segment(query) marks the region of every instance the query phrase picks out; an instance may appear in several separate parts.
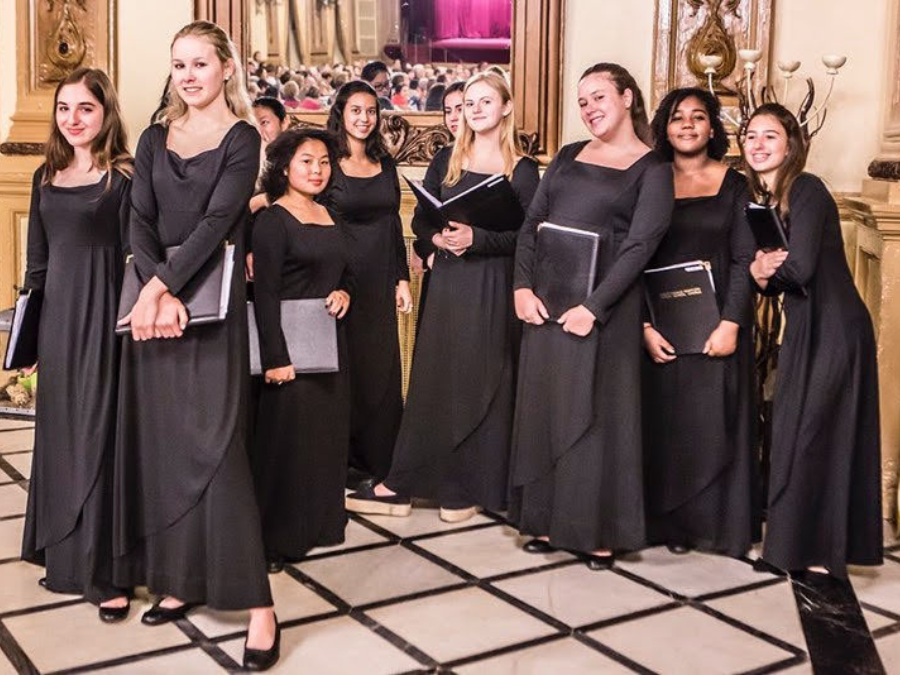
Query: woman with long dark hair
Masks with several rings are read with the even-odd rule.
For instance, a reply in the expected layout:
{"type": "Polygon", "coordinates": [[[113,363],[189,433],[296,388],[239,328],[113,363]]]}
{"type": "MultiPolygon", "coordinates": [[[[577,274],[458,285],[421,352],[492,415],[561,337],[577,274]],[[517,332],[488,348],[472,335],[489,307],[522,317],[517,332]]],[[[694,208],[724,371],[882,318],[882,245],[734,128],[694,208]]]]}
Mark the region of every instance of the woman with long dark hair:
{"type": "Polygon", "coordinates": [[[351,257],[356,288],[353,309],[346,322],[352,398],[349,460],[351,468],[363,478],[383,479],[390,468],[394,445],[402,414],[401,369],[397,311],[408,313],[412,309],[407,258],[400,217],[400,189],[397,167],[385,148],[381,135],[379,101],[372,87],[363,81],[354,81],[344,85],[338,93],[329,114],[328,129],[335,139],[336,161],[332,168],[332,181],[326,196],[328,204],[340,214],[351,257]]]}
{"type": "Polygon", "coordinates": [[[50,137],[45,147],[45,161],[34,174],[29,221],[25,286],[43,294],[38,350],[41,386],[37,396],[35,440],[22,552],[23,559],[47,567],[43,585],[50,591],[82,595],[99,606],[99,617],[106,622],[125,620],[128,612],[128,591],[113,582],[112,523],[112,490],[119,349],[114,331],[127,240],[130,182],[133,167],[116,93],[107,75],[98,69],[78,68],[58,85],[55,93],[50,137]]]}
{"type": "MultiPolygon", "coordinates": [[[[347,496],[347,508],[353,511],[403,516],[411,512],[411,496],[437,500],[443,521],[458,522],[472,517],[480,507],[498,511],[507,505],[509,458],[519,333],[512,306],[513,253],[521,216],[509,216],[509,222],[493,223],[491,228],[455,222],[443,229],[433,222],[418,235],[427,237],[440,252],[434,255],[427,310],[419,327],[407,401],[390,472],[384,483],[347,496]]],[[[470,78],[465,88],[465,114],[456,143],[440,152],[432,164],[437,180],[435,196],[444,201],[498,173],[507,176],[523,209],[527,209],[538,181],[537,162],[521,154],[515,129],[512,95],[506,79],[490,71],[470,78]]]]}
{"type": "Polygon", "coordinates": [[[339,372],[295,374],[281,322],[281,302],[286,300],[323,298],[331,315],[343,320],[349,305],[348,280],[348,249],[342,223],[316,199],[328,188],[335,156],[332,136],[322,131],[297,129],[284,132],[267,148],[267,169],[261,181],[272,205],[258,216],[252,236],[256,260],[255,307],[265,385],[261,390],[252,463],[270,573],[280,572],[286,560],[299,561],[312,547],[342,544],[347,520],[343,501],[350,436],[350,387],[348,355],[343,321],[338,324],[339,372]]]}
{"type": "Polygon", "coordinates": [[[243,660],[246,668],[264,671],[278,660],[280,632],[273,611],[257,509],[246,447],[246,419],[249,379],[245,282],[240,270],[248,205],[258,175],[260,135],[251,123],[252,113],[235,47],[221,27],[199,20],[178,31],[171,46],[172,80],[163,124],[154,124],[143,133],[138,146],[132,195],[131,240],[137,273],[143,285],[135,305],[121,323],[130,325],[132,335],[123,341],[116,444],[115,528],[116,578],[126,585],[145,585],[161,598],[141,618],[146,625],[158,625],[181,619],[191,608],[202,603],[219,610],[249,609],[250,619],[243,660]],[[238,271],[232,274],[230,300],[224,322],[187,327],[187,310],[178,295],[209,261],[221,255],[226,241],[234,244],[238,271]]]}
{"type": "Polygon", "coordinates": [[[788,226],[789,250],[757,251],[749,271],[763,294],[783,296],[786,326],[779,353],[773,419],[766,535],[762,558],[771,565],[789,572],[810,571],[845,577],[847,564],[874,565],[882,563],[879,400],[875,340],[871,318],[857,291],[845,257],[837,206],[822,180],[804,171],[807,149],[798,120],[780,104],[764,104],[754,112],[747,129],[743,153],[754,201],[774,205],[788,226]]]}
{"type": "Polygon", "coordinates": [[[647,543],[666,545],[679,554],[693,548],[741,557],[751,546],[755,517],[755,435],[753,368],[753,290],[747,268],[754,255],[754,241],[743,212],[748,198],[746,178],[721,162],[730,144],[720,116],[718,99],[699,87],[673,90],[663,98],[652,122],[656,150],[666,161],[673,161],[675,202],[671,226],[648,266],[655,269],[699,260],[710,264],[721,320],[708,337],[702,354],[679,354],[647,317],[642,331],[646,354],[643,371],[643,420],[647,509],[647,543]]]}
{"type": "Polygon", "coordinates": [[[651,141],[643,97],[632,76],[618,64],[600,63],[586,70],[578,83],[578,102],[582,120],[593,138],[563,147],[543,177],[520,235],[516,254],[515,301],[517,316],[525,322],[516,405],[513,449],[511,517],[522,532],[537,537],[525,545],[528,552],[541,553],[558,547],[584,552],[592,570],[612,566],[615,550],[638,550],[645,542],[640,373],[642,300],[639,277],[668,229],[674,199],[671,166],[648,146],[651,141]],[[599,234],[599,283],[583,303],[567,310],[553,323],[542,299],[535,294],[538,225],[545,221],[599,234]]]}

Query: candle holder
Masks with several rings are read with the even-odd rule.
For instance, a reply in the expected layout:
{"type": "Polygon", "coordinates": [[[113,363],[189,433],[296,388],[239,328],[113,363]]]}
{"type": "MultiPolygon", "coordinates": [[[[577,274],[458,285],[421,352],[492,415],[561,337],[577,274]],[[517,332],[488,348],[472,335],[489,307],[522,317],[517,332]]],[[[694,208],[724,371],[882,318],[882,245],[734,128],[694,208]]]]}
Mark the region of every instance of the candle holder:
{"type": "MultiPolygon", "coordinates": [[[[790,60],[778,61],[777,66],[783,80],[781,96],[776,95],[775,86],[759,85],[755,82],[757,66],[762,57],[761,49],[740,49],[738,55],[743,64],[743,76],[737,81],[738,117],[734,117],[723,108],[722,117],[736,128],[739,143],[743,137],[749,120],[756,108],[765,103],[774,102],[788,106],[791,82],[801,65],[800,61],[790,60]]],[[[816,88],[811,76],[806,78],[807,91],[800,103],[795,114],[800,124],[807,145],[824,125],[827,114],[827,106],[834,90],[836,77],[847,60],[847,56],[830,54],[822,57],[828,79],[827,92],[821,104],[815,106],[816,88]]],[[[722,56],[704,54],[699,57],[700,63],[704,66],[709,90],[713,95],[718,97],[714,84],[715,71],[722,62],[722,56]]]]}

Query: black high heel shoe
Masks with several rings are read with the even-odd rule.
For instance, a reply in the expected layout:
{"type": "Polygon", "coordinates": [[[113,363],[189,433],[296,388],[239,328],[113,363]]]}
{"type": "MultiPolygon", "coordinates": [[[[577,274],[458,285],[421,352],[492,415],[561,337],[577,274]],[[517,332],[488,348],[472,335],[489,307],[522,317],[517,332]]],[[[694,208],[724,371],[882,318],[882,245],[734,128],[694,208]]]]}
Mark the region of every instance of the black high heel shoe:
{"type": "Polygon", "coordinates": [[[153,626],[169,623],[185,617],[188,611],[200,605],[197,603],[185,603],[175,608],[166,608],[160,605],[161,599],[142,615],[141,622],[146,625],[153,626]]]}
{"type": "Polygon", "coordinates": [[[246,646],[249,635],[245,640],[243,660],[243,669],[250,671],[266,671],[276,664],[280,656],[280,639],[281,631],[276,614],[275,619],[276,626],[275,635],[272,647],[267,650],[251,649],[246,646]]]}

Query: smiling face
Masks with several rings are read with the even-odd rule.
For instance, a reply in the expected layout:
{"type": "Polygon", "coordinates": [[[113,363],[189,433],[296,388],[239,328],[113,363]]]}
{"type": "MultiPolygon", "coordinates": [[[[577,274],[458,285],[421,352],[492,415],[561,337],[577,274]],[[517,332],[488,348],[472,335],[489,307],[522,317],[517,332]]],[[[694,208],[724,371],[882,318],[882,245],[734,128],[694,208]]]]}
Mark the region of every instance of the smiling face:
{"type": "Polygon", "coordinates": [[[630,109],[633,99],[632,92],[627,89],[620,95],[615,84],[606,73],[592,73],[581,80],[578,86],[578,103],[582,121],[594,137],[603,140],[613,137],[623,124],[630,119],[630,109]]]}
{"type": "Polygon", "coordinates": [[[77,83],[66,85],[60,88],[57,98],[55,117],[57,125],[65,139],[73,148],[82,147],[89,147],[101,130],[105,115],[103,107],[82,81],[77,83]]]}
{"type": "Polygon", "coordinates": [[[348,98],[343,111],[343,126],[349,136],[360,141],[364,141],[369,137],[376,127],[378,116],[377,102],[374,96],[361,92],[353,94],[348,98]]]}
{"type": "Polygon", "coordinates": [[[323,142],[317,139],[308,139],[299,145],[288,167],[287,176],[290,189],[308,196],[314,196],[319,194],[327,187],[331,174],[331,165],[327,148],[323,142]]]}
{"type": "Polygon", "coordinates": [[[447,127],[454,139],[458,137],[460,129],[460,124],[463,114],[463,93],[460,91],[455,91],[445,97],[443,107],[444,124],[447,127]]]}
{"type": "Polygon", "coordinates": [[[500,92],[484,81],[477,81],[466,88],[464,95],[464,112],[466,124],[476,133],[485,133],[498,127],[503,118],[511,112],[512,103],[508,102],[504,104],[500,92]]]}
{"type": "Polygon", "coordinates": [[[775,176],[787,157],[789,149],[787,133],[783,125],[772,115],[760,114],[753,118],[749,123],[744,142],[744,156],[747,163],[750,167],[764,178],[769,185],[773,185],[775,176]]]}
{"type": "Polygon", "coordinates": [[[189,35],[177,39],[172,46],[171,73],[173,86],[176,92],[189,107],[204,108],[219,97],[224,95],[224,86],[226,79],[231,77],[235,66],[229,61],[223,64],[218,57],[214,45],[205,39],[189,35]]]}
{"type": "Polygon", "coordinates": [[[696,96],[689,96],[679,103],[677,107],[672,111],[667,128],[667,135],[669,142],[676,153],[682,155],[691,157],[706,153],[708,145],[713,133],[709,114],[702,102],[696,96]]]}

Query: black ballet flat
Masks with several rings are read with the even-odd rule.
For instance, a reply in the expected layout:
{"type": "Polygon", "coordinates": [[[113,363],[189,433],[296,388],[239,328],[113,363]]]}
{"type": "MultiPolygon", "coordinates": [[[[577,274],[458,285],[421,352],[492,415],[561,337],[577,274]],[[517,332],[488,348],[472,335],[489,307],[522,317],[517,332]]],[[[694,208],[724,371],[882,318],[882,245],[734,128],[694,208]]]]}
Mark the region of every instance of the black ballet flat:
{"type": "Polygon", "coordinates": [[[547,541],[535,538],[527,542],[523,545],[523,551],[532,554],[544,554],[551,553],[558,550],[547,541]]]}
{"type": "Polygon", "coordinates": [[[275,619],[276,625],[275,637],[272,647],[267,650],[251,649],[247,648],[247,639],[245,639],[243,662],[243,669],[250,671],[266,671],[276,664],[280,656],[280,639],[281,631],[276,615],[275,619]]]}
{"type": "Polygon", "coordinates": [[[175,621],[184,618],[189,611],[199,605],[199,603],[185,603],[178,607],[174,608],[168,608],[162,607],[158,601],[148,610],[142,615],[141,622],[146,625],[151,626],[161,625],[175,621]]]}
{"type": "Polygon", "coordinates": [[[285,559],[280,556],[272,556],[267,558],[267,570],[269,574],[274,574],[281,573],[284,569],[285,563],[285,559]]]}
{"type": "Polygon", "coordinates": [[[692,550],[689,546],[681,544],[671,544],[667,545],[667,549],[673,554],[678,555],[684,555],[688,553],[692,550]]]}
{"type": "Polygon", "coordinates": [[[129,614],[130,608],[130,602],[122,607],[108,607],[98,606],[98,614],[101,621],[105,623],[117,623],[125,620],[129,614]]]}
{"type": "Polygon", "coordinates": [[[45,577],[41,577],[38,581],[38,585],[45,589],[48,589],[47,582],[47,578],[45,577]]]}
{"type": "Polygon", "coordinates": [[[609,570],[614,566],[615,560],[615,554],[610,554],[601,556],[590,554],[585,554],[585,563],[588,568],[593,571],[598,571],[609,570]]]}

